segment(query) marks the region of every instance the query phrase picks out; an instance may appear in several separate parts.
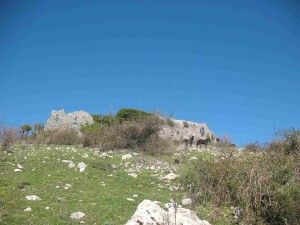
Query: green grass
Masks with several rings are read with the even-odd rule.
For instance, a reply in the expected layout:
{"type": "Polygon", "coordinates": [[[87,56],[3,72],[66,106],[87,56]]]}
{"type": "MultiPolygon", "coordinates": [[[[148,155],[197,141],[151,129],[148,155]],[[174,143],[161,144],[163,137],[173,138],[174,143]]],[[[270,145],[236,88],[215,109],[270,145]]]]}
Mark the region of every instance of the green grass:
{"type": "MultiPolygon", "coordinates": [[[[90,149],[61,146],[15,146],[14,153],[9,154],[2,152],[0,154],[0,167],[1,171],[0,182],[0,200],[3,202],[1,210],[0,224],[78,224],[78,221],[72,221],[69,217],[72,212],[81,211],[85,213],[86,217],[82,220],[89,224],[123,224],[128,221],[135,211],[137,206],[142,200],[147,199],[160,201],[163,204],[169,202],[170,199],[182,194],[182,193],[169,190],[167,182],[157,180],[159,173],[155,173],[150,170],[141,169],[136,179],[130,176],[124,171],[131,166],[125,167],[125,162],[135,163],[140,158],[146,158],[143,155],[137,156],[130,160],[122,161],[120,152],[113,152],[113,158],[103,159],[94,154],[90,149]],[[82,173],[75,169],[68,168],[68,163],[61,163],[64,159],[73,161],[76,165],[80,162],[84,162],[88,165],[85,171],[82,173]],[[42,201],[29,201],[25,199],[25,195],[31,195],[33,194],[38,195],[42,201]],[[105,167],[108,163],[117,165],[118,169],[110,170],[105,167]],[[18,185],[23,182],[28,182],[32,185],[26,185],[24,190],[19,189],[18,185]],[[24,167],[22,172],[13,172],[17,167],[17,162],[24,167]],[[33,209],[30,213],[22,211],[29,206],[33,209]],[[73,186],[66,190],[64,188],[65,183],[73,186]],[[131,198],[136,200],[134,202],[128,201],[127,198],[131,198]],[[84,154],[88,154],[89,158],[83,158],[84,154]],[[138,195],[138,197],[134,198],[133,195],[138,195]],[[44,209],[49,206],[48,210],[44,209]],[[104,181],[105,186],[102,185],[104,181]]],[[[173,181],[174,185],[176,185],[176,181],[173,181]]]]}

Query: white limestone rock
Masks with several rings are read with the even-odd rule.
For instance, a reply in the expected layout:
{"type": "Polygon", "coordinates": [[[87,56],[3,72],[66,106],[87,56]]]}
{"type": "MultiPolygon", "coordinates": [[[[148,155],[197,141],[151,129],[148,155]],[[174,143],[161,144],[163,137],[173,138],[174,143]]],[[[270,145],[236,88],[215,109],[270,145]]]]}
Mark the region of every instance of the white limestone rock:
{"type": "Polygon", "coordinates": [[[71,219],[75,220],[79,220],[83,218],[84,216],[85,218],[85,213],[78,211],[80,212],[73,212],[70,216],[71,219]]]}
{"type": "Polygon", "coordinates": [[[73,168],[77,165],[73,162],[70,162],[68,166],[69,168],[73,168]]]}
{"type": "Polygon", "coordinates": [[[80,172],[84,172],[84,170],[85,170],[87,166],[84,162],[80,162],[79,164],[78,162],[77,168],[78,168],[80,172]]]}
{"type": "Polygon", "coordinates": [[[196,214],[188,209],[182,208],[173,208],[173,204],[169,205],[168,211],[163,210],[158,204],[149,200],[145,200],[139,204],[136,211],[129,221],[124,225],[141,225],[139,224],[155,225],[159,224],[164,225],[175,225],[179,224],[188,225],[210,225],[209,221],[204,220],[200,220],[196,215],[196,214]]]}
{"type": "Polygon", "coordinates": [[[165,180],[174,180],[179,176],[173,173],[169,173],[169,174],[162,178],[165,180]]]}
{"type": "Polygon", "coordinates": [[[41,200],[39,196],[35,195],[28,195],[30,196],[25,196],[26,199],[32,201],[36,201],[41,200]]]}
{"type": "Polygon", "coordinates": [[[181,204],[184,206],[191,205],[192,204],[192,200],[189,198],[184,198],[183,200],[182,198],[181,204]]]}
{"type": "Polygon", "coordinates": [[[112,156],[111,156],[106,153],[103,153],[99,156],[104,159],[108,158],[112,158],[112,156]]]}
{"type": "Polygon", "coordinates": [[[125,160],[133,158],[132,157],[132,155],[130,154],[126,154],[122,156],[122,160],[125,160]]]}
{"type": "Polygon", "coordinates": [[[22,211],[27,212],[32,211],[31,207],[30,206],[25,209],[22,211]]]}

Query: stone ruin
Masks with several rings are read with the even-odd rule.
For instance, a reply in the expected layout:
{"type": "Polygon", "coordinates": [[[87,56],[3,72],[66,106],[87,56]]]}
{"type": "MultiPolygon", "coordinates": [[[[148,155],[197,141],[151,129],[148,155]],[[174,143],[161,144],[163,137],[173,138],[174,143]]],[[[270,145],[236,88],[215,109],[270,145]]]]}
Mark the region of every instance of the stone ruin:
{"type": "Polygon", "coordinates": [[[170,119],[166,119],[165,123],[161,131],[160,132],[160,136],[165,139],[170,139],[174,141],[181,141],[185,139],[189,139],[193,136],[194,136],[194,140],[205,139],[209,136],[210,138],[212,134],[213,134],[205,123],[198,123],[189,121],[181,120],[170,119]]]}
{"type": "MultiPolygon", "coordinates": [[[[176,141],[180,141],[191,138],[193,135],[196,139],[194,140],[205,139],[213,134],[205,123],[198,123],[189,121],[181,120],[169,119],[165,119],[164,118],[165,122],[159,134],[162,138],[171,140],[176,141]],[[202,134],[200,133],[202,129],[202,134]]],[[[91,124],[94,122],[92,116],[88,113],[84,111],[77,111],[70,113],[66,114],[63,109],[58,111],[52,110],[50,116],[47,121],[45,125],[45,131],[50,130],[66,129],[73,128],[77,133],[81,134],[80,129],[82,125],[91,124]]]]}
{"type": "Polygon", "coordinates": [[[74,128],[76,132],[80,133],[80,127],[84,125],[91,124],[94,122],[92,116],[88,113],[84,111],[77,111],[70,113],[66,114],[64,110],[63,109],[58,111],[52,110],[50,116],[47,121],[44,129],[45,131],[50,130],[67,129],[74,128]]]}

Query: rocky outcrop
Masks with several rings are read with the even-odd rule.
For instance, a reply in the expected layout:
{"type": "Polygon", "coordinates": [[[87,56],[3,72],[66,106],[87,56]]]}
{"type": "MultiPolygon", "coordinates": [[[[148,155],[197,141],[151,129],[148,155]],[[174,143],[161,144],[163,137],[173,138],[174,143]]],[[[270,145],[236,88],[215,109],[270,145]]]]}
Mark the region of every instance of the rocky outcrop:
{"type": "Polygon", "coordinates": [[[206,139],[207,135],[211,136],[213,134],[205,123],[199,123],[188,121],[182,120],[166,119],[162,129],[160,132],[160,136],[165,139],[169,139],[177,141],[181,141],[184,139],[188,139],[192,137],[193,136],[195,137],[194,142],[194,144],[196,140],[202,139],[206,139]],[[200,131],[200,129],[203,129],[203,137],[200,131]]]}
{"type": "Polygon", "coordinates": [[[172,204],[168,204],[168,210],[166,211],[162,209],[159,205],[152,201],[148,200],[145,200],[139,204],[137,209],[133,216],[125,225],[143,225],[141,224],[148,225],[176,225],[180,224],[185,225],[210,225],[209,221],[204,220],[200,220],[196,215],[196,214],[188,209],[176,207],[172,204]]]}
{"type": "Polygon", "coordinates": [[[82,125],[91,124],[93,123],[93,119],[91,115],[88,113],[84,111],[77,111],[70,113],[66,114],[63,109],[58,111],[52,110],[50,116],[47,121],[44,129],[46,130],[50,130],[67,129],[72,128],[79,132],[82,125]]]}

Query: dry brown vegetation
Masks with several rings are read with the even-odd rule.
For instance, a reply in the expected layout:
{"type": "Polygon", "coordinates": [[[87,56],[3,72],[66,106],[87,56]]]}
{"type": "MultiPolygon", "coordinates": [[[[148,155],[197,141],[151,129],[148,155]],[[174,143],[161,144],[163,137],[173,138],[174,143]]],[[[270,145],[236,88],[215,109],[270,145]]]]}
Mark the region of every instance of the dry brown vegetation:
{"type": "Polygon", "coordinates": [[[5,151],[9,151],[9,150],[11,146],[17,139],[19,134],[20,134],[20,130],[16,128],[12,127],[8,127],[1,129],[0,134],[1,150],[5,151]]]}
{"type": "Polygon", "coordinates": [[[300,220],[300,154],[300,147],[299,131],[286,130],[290,135],[284,135],[283,139],[271,142],[264,147],[259,146],[256,142],[246,146],[246,150],[238,156],[226,157],[216,159],[197,161],[187,172],[182,181],[185,188],[192,195],[196,204],[210,204],[217,208],[222,207],[237,207],[241,209],[241,213],[235,223],[246,224],[299,224],[300,220]]]}

